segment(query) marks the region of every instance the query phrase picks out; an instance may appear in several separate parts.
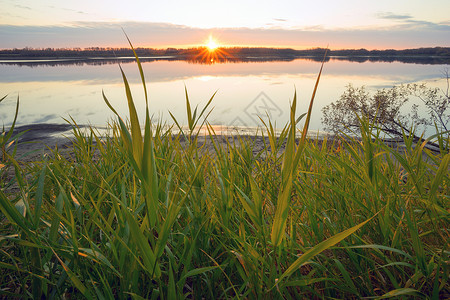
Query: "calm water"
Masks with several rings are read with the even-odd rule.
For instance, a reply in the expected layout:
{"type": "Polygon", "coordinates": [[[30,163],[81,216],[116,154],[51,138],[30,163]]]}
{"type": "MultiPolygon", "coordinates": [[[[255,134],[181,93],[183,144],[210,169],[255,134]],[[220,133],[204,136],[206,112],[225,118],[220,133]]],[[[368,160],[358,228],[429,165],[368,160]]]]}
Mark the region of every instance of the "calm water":
{"type": "MultiPolygon", "coordinates": [[[[186,124],[184,86],[188,89],[191,104],[203,106],[216,90],[217,93],[213,101],[214,109],[208,120],[214,125],[237,126],[260,126],[259,116],[265,119],[267,114],[280,128],[288,121],[289,105],[296,89],[298,101],[298,114],[306,112],[320,64],[312,60],[299,59],[291,61],[230,63],[208,65],[194,64],[183,61],[170,61],[160,60],[142,63],[148,86],[151,111],[155,118],[170,122],[169,110],[182,122],[186,124]]],[[[101,94],[103,90],[112,104],[122,116],[127,116],[126,98],[118,64],[7,64],[0,62],[0,96],[9,95],[0,105],[0,123],[7,125],[11,123],[18,93],[20,97],[19,124],[44,123],[65,123],[64,118],[72,117],[80,124],[90,124],[103,127],[113,116],[104,102],[101,94]]],[[[321,130],[321,108],[339,98],[349,84],[356,86],[364,85],[371,90],[406,83],[426,82],[430,87],[445,87],[445,82],[442,78],[442,72],[450,65],[430,65],[398,63],[366,62],[362,63],[336,60],[331,60],[325,64],[314,107],[311,129],[321,130]]],[[[143,113],[144,105],[143,93],[136,64],[132,62],[121,64],[130,82],[138,111],[143,113]]]]}

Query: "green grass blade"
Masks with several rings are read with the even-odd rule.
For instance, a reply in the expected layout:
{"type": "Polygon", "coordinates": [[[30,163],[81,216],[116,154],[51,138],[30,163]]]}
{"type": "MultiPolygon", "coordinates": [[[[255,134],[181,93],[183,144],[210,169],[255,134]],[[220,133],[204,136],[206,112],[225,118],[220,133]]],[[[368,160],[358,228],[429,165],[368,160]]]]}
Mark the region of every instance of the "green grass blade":
{"type": "Polygon", "coordinates": [[[148,111],[148,99],[147,90],[144,73],[143,70],[142,65],[138,56],[128,36],[122,28],[122,30],[124,33],[127,39],[135,57],[139,70],[140,75],[142,84],[143,86],[146,104],[146,108],[148,111]]]}
{"type": "Polygon", "coordinates": [[[151,123],[148,110],[146,110],[146,120],[145,124],[142,166],[141,168],[146,190],[146,197],[145,197],[147,209],[148,216],[151,228],[153,227],[157,221],[158,205],[158,176],[156,167],[153,140],[151,127],[151,123]]]}
{"type": "Polygon", "coordinates": [[[177,295],[175,282],[174,277],[171,260],[169,260],[169,268],[168,273],[169,271],[169,277],[168,290],[167,299],[171,300],[175,300],[177,299],[177,295]]]}
{"type": "Polygon", "coordinates": [[[429,200],[431,201],[434,196],[435,196],[439,186],[444,177],[448,177],[449,171],[450,157],[450,153],[447,153],[444,157],[441,162],[434,178],[431,184],[431,187],[429,193],[429,200]]]}
{"type": "Polygon", "coordinates": [[[125,124],[125,123],[117,112],[114,108],[110,103],[103,91],[102,92],[103,98],[108,107],[109,107],[118,118],[119,124],[121,130],[122,140],[125,145],[126,150],[131,152],[132,153],[133,153],[132,146],[132,139],[125,124]]]}
{"type": "Polygon", "coordinates": [[[20,228],[26,232],[28,232],[30,227],[31,228],[32,228],[30,223],[28,221],[16,208],[5,195],[0,189],[0,209],[2,212],[8,219],[11,222],[18,225],[20,228]]]}
{"type": "Polygon", "coordinates": [[[399,288],[401,289],[396,289],[384,294],[380,297],[376,297],[375,299],[383,299],[395,297],[408,296],[412,296],[424,298],[427,298],[425,294],[421,293],[421,292],[411,288],[399,288]]]}
{"type": "Polygon", "coordinates": [[[105,102],[110,109],[114,114],[120,118],[120,116],[111,104],[107,98],[103,90],[102,91],[102,95],[105,102]]]}
{"type": "Polygon", "coordinates": [[[283,286],[288,287],[292,286],[295,287],[301,287],[306,286],[317,283],[329,281],[337,281],[336,279],[330,278],[312,278],[310,279],[305,279],[290,281],[284,284],[283,286]]]}
{"type": "Polygon", "coordinates": [[[358,295],[360,297],[358,290],[354,284],[349,273],[348,272],[340,261],[336,259],[334,259],[334,263],[335,262],[343,277],[348,286],[354,294],[358,295]]]}
{"type": "Polygon", "coordinates": [[[326,240],[320,243],[307,251],[302,255],[293,263],[289,267],[278,279],[278,282],[287,277],[291,275],[303,264],[325,250],[328,249],[344,239],[355,232],[376,216],[374,215],[369,219],[355,226],[337,234],[326,240]]]}
{"type": "MultiPolygon", "coordinates": [[[[212,101],[215,96],[217,92],[216,90],[212,95],[209,100],[202,110],[200,114],[199,114],[197,118],[195,117],[195,113],[197,109],[195,110],[193,119],[195,120],[194,127],[193,125],[194,129],[201,117],[202,117],[206,110],[212,102],[212,101]]],[[[201,126],[203,125],[206,119],[206,116],[205,119],[202,123],[201,126]]]]}
{"type": "MultiPolygon", "coordinates": [[[[244,209],[247,213],[253,222],[253,223],[259,227],[261,226],[261,222],[257,211],[259,199],[255,198],[255,195],[253,195],[253,200],[254,198],[255,202],[254,204],[247,195],[236,185],[235,184],[235,188],[239,193],[239,199],[244,209]]],[[[251,183],[252,187],[252,191],[253,190],[253,186],[254,184],[252,179],[249,179],[251,183]]]]}
{"type": "Polygon", "coordinates": [[[35,231],[39,226],[39,223],[41,215],[42,204],[43,200],[44,185],[44,181],[46,174],[46,166],[44,165],[39,176],[38,183],[38,184],[35,197],[34,220],[34,227],[35,231]]]}
{"type": "Polygon", "coordinates": [[[74,285],[87,299],[93,299],[93,298],[89,291],[86,287],[80,280],[67,266],[56,253],[52,248],[52,250],[55,256],[60,263],[64,270],[67,274],[74,285]]]}
{"type": "Polygon", "coordinates": [[[292,180],[293,182],[292,174],[290,174],[285,185],[282,190],[277,200],[277,206],[272,226],[271,239],[272,243],[274,247],[278,247],[281,243],[284,237],[285,229],[287,221],[287,218],[289,210],[289,204],[291,195],[292,187],[292,180]]]}
{"type": "Polygon", "coordinates": [[[103,265],[104,265],[111,269],[116,275],[120,277],[121,275],[119,271],[115,269],[115,268],[107,258],[101,253],[97,251],[90,248],[79,248],[79,251],[84,253],[88,255],[88,257],[95,261],[103,263],[103,265]]]}
{"type": "Polygon", "coordinates": [[[220,266],[209,266],[211,267],[207,267],[197,268],[189,271],[180,278],[179,282],[181,282],[187,278],[206,273],[207,272],[211,271],[218,268],[220,266]]]}
{"type": "MultiPolygon", "coordinates": [[[[14,130],[18,115],[19,107],[19,96],[17,96],[16,108],[14,118],[11,126],[8,132],[4,138],[3,141],[5,144],[8,142],[12,135],[14,130]]],[[[1,147],[6,146],[4,145],[0,145],[1,147]]],[[[1,99],[3,100],[6,96],[1,99]]]]}
{"type": "Polygon", "coordinates": [[[187,88],[185,85],[185,90],[186,106],[188,122],[188,126],[191,133],[194,128],[193,129],[194,121],[192,115],[190,103],[188,93],[187,88]]]}
{"type": "Polygon", "coordinates": [[[305,123],[304,126],[302,133],[300,144],[303,144],[307,134],[309,126],[312,113],[312,110],[315,97],[322,72],[326,57],[328,49],[327,50],[324,55],[324,56],[319,73],[317,77],[313,91],[311,98],[310,103],[306,117],[305,123]]]}
{"type": "Polygon", "coordinates": [[[178,214],[180,208],[172,199],[172,201],[169,206],[168,212],[164,222],[161,227],[158,233],[158,238],[157,243],[155,247],[155,254],[156,258],[158,258],[162,255],[164,248],[165,247],[171,231],[172,226],[178,214]]]}
{"type": "Polygon", "coordinates": [[[51,223],[49,235],[49,240],[51,243],[55,243],[57,238],[58,231],[60,226],[60,220],[61,220],[59,216],[61,214],[64,207],[64,202],[62,194],[60,192],[56,198],[56,202],[53,209],[52,221],[51,223]]]}
{"type": "Polygon", "coordinates": [[[126,95],[127,98],[130,117],[131,128],[132,144],[132,149],[134,158],[138,165],[141,165],[142,158],[143,144],[141,129],[138,117],[134,103],[128,81],[121,67],[120,69],[125,87],[126,95]]]}
{"type": "Polygon", "coordinates": [[[296,127],[295,116],[297,99],[295,90],[293,100],[290,111],[290,124],[287,130],[289,132],[288,135],[285,148],[282,166],[282,187],[286,185],[286,181],[290,175],[291,176],[292,171],[297,168],[294,164],[295,143],[296,127]]]}
{"type": "Polygon", "coordinates": [[[124,211],[127,221],[127,222],[130,227],[131,236],[137,246],[143,260],[143,262],[149,275],[158,279],[161,275],[159,264],[157,263],[155,255],[149,244],[148,240],[142,232],[134,216],[128,211],[124,211]]]}

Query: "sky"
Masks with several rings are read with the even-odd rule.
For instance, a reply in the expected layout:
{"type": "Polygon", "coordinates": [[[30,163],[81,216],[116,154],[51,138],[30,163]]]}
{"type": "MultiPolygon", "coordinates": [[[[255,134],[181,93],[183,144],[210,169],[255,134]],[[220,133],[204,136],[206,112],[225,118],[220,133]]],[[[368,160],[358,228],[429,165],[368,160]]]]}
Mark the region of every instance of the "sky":
{"type": "Polygon", "coordinates": [[[192,0],[186,1],[160,0],[156,1],[146,0],[109,1],[101,0],[54,1],[50,0],[0,0],[0,49],[21,48],[25,47],[42,48],[129,47],[121,29],[123,28],[136,47],[165,48],[169,47],[184,48],[204,45],[211,35],[221,46],[252,46],[285,47],[300,49],[328,46],[332,49],[398,49],[441,46],[450,47],[450,0],[381,0],[375,1],[357,0],[339,1],[335,0],[307,1],[280,0],[276,1],[247,1],[243,0],[213,1],[192,0]]]}

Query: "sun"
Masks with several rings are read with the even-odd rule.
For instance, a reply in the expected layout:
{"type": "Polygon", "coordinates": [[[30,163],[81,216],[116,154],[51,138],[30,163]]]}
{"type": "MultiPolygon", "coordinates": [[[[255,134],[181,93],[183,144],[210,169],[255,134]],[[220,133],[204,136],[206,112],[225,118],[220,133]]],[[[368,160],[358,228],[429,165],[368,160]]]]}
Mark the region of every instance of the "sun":
{"type": "Polygon", "coordinates": [[[204,43],[202,47],[198,47],[198,54],[194,57],[193,61],[208,64],[213,64],[217,62],[225,62],[231,56],[227,52],[225,46],[219,44],[218,40],[214,38],[211,34],[208,39],[204,43]]]}
{"type": "Polygon", "coordinates": [[[212,35],[211,37],[210,35],[209,40],[206,45],[206,47],[207,47],[209,51],[215,51],[219,46],[216,41],[212,38],[212,35]]]}

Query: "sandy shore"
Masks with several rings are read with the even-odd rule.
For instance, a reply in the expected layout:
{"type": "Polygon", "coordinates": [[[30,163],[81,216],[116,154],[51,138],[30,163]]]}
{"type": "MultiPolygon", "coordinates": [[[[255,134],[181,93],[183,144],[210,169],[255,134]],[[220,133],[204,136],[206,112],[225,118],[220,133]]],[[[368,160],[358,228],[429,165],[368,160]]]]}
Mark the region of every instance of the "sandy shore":
{"type": "Polygon", "coordinates": [[[32,160],[39,159],[45,152],[49,151],[48,147],[53,148],[57,146],[62,149],[71,147],[72,143],[70,140],[72,127],[67,124],[32,124],[30,125],[18,126],[14,129],[13,136],[21,134],[20,138],[18,140],[16,157],[20,160],[32,160]]]}
{"type": "MultiPolygon", "coordinates": [[[[30,124],[32,125],[17,126],[14,130],[12,137],[20,135],[17,142],[9,147],[7,151],[10,155],[14,151],[16,151],[14,158],[22,165],[24,165],[38,161],[42,161],[44,153],[50,153],[53,148],[57,147],[61,150],[61,154],[70,156],[72,152],[72,143],[70,140],[72,126],[65,124],[30,124]]],[[[14,168],[8,166],[5,173],[0,173],[0,186],[11,181],[15,176],[14,168]]],[[[19,191],[17,183],[15,183],[7,188],[7,194],[13,195],[19,191]]],[[[3,158],[0,151],[0,166],[3,158]]]]}
{"type": "MultiPolygon", "coordinates": [[[[43,154],[51,151],[49,150],[57,147],[60,151],[65,152],[70,151],[72,147],[72,140],[73,136],[72,131],[72,126],[67,124],[30,124],[32,125],[19,126],[15,128],[13,136],[23,133],[18,140],[16,157],[19,161],[26,162],[41,160],[43,154]]],[[[251,135],[245,135],[246,138],[251,140],[254,146],[253,149],[253,153],[256,154],[265,148],[265,145],[270,145],[267,137],[251,135]]],[[[220,134],[215,137],[215,141],[224,147],[227,143],[235,144],[239,144],[239,137],[236,135],[230,135],[220,134]]],[[[204,135],[199,135],[198,142],[200,146],[206,143],[206,148],[211,151],[214,151],[214,146],[209,137],[204,135]]],[[[186,143],[186,141],[181,141],[182,143],[186,143]]]]}

